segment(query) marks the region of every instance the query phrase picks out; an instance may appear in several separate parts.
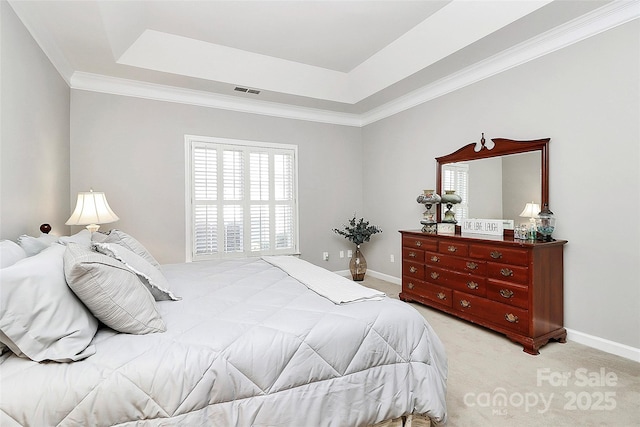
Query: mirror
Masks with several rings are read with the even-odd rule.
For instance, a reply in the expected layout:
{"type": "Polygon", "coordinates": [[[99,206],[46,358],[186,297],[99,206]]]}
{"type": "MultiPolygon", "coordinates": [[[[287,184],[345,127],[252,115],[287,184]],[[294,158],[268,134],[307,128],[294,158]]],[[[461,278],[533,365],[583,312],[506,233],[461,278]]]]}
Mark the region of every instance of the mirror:
{"type": "MultiPolygon", "coordinates": [[[[436,158],[437,166],[436,185],[441,195],[445,194],[445,190],[458,189],[463,202],[453,208],[458,211],[456,218],[460,224],[461,216],[468,218],[499,219],[510,220],[504,229],[527,222],[527,218],[519,217],[526,203],[534,202],[542,208],[548,201],[548,144],[550,139],[519,141],[500,138],[493,139],[487,143],[484,138],[478,143],[472,143],[448,155],[436,158]]],[[[447,206],[442,205],[438,212],[438,222],[443,218],[447,206]]]]}

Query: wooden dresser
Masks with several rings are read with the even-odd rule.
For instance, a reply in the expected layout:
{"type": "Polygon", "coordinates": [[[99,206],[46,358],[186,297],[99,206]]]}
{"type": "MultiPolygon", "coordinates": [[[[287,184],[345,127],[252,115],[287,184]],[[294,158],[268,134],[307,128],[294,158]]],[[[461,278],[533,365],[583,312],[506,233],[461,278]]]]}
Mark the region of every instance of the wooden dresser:
{"type": "Polygon", "coordinates": [[[563,326],[563,247],[566,241],[538,242],[518,241],[511,238],[487,239],[480,237],[433,235],[415,231],[402,231],[402,291],[399,298],[405,301],[415,301],[504,334],[510,339],[523,345],[524,351],[534,355],[539,354],[538,349],[552,339],[565,342],[567,333],[563,326]]]}

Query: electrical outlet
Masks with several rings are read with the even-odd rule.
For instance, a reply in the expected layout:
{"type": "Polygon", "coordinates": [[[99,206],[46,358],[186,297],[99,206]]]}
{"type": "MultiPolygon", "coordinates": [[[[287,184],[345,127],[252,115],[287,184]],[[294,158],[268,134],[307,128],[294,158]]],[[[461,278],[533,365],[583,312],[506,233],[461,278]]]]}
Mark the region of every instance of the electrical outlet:
{"type": "Polygon", "coordinates": [[[390,262],[393,263],[395,262],[395,259],[393,254],[390,254],[390,262]]]}
{"type": "Polygon", "coordinates": [[[345,254],[344,251],[340,251],[339,254],[340,258],[344,258],[345,254]]]}
{"type": "Polygon", "coordinates": [[[323,259],[324,261],[328,261],[329,259],[329,253],[327,252],[323,252],[323,259]]]}
{"type": "Polygon", "coordinates": [[[352,256],[352,250],[348,250],[347,253],[347,257],[351,258],[352,256]]]}

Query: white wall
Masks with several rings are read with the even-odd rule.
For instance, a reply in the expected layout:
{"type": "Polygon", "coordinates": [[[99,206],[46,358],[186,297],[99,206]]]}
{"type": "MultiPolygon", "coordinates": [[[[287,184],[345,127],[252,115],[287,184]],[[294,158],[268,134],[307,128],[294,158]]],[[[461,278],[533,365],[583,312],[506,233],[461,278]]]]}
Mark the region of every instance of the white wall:
{"type": "Polygon", "coordinates": [[[400,260],[400,235],[394,230],[418,228],[421,209],[414,199],[422,188],[433,188],[435,183],[435,158],[449,153],[464,145],[479,139],[482,131],[488,137],[523,139],[550,138],[550,208],[558,218],[556,237],[568,240],[565,250],[565,325],[573,330],[640,349],[640,224],[634,216],[640,211],[640,86],[640,22],[636,20],[468,87],[367,126],[363,129],[364,153],[364,206],[366,214],[375,220],[387,231],[381,239],[365,248],[370,268],[398,278],[401,274],[401,263],[390,263],[389,254],[400,260]]]}
{"type": "Polygon", "coordinates": [[[184,135],[188,134],[291,144],[298,144],[299,168],[300,247],[303,258],[332,270],[348,269],[348,260],[332,256],[328,262],[322,261],[322,252],[327,251],[337,255],[340,249],[348,247],[346,240],[332,233],[331,228],[340,226],[356,211],[362,211],[362,194],[361,130],[356,128],[285,119],[178,104],[76,90],[71,91],[71,194],[90,189],[105,192],[112,208],[121,219],[117,223],[104,225],[102,229],[119,228],[132,234],[148,247],[161,263],[185,261],[185,160],[184,135]]]}
{"type": "Polygon", "coordinates": [[[66,234],[69,228],[63,224],[69,216],[69,88],[17,17],[6,1],[1,1],[1,71],[0,196],[0,238],[14,240],[21,234],[38,235],[40,223],[49,223],[54,226],[53,233],[66,234]]]}

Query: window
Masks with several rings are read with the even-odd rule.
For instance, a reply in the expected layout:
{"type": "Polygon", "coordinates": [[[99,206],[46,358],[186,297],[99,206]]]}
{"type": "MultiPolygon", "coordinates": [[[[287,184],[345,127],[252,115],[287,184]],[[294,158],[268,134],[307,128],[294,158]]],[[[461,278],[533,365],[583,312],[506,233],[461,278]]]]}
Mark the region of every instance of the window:
{"type": "Polygon", "coordinates": [[[187,219],[187,261],[238,256],[252,256],[280,254],[293,254],[298,252],[297,163],[297,146],[194,136],[185,135],[187,166],[187,219]]]}
{"type": "MultiPolygon", "coordinates": [[[[468,206],[469,196],[468,175],[469,167],[467,163],[454,163],[450,164],[444,164],[442,167],[442,180],[443,190],[454,190],[462,199],[461,203],[453,205],[452,209],[455,213],[456,220],[460,223],[464,219],[468,218],[468,206]]],[[[442,216],[444,219],[444,212],[447,210],[446,205],[442,205],[442,216]]]]}

